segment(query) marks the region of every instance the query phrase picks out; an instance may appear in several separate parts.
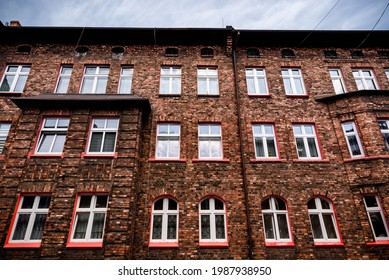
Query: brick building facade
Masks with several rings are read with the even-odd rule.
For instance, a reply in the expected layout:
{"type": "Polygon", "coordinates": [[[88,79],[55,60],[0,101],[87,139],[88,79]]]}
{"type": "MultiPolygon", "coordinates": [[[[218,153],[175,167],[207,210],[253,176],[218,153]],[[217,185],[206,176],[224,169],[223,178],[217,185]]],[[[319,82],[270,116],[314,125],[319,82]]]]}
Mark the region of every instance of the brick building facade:
{"type": "Polygon", "coordinates": [[[389,169],[389,46],[384,39],[389,35],[387,31],[264,31],[225,29],[90,28],[1,26],[0,31],[0,146],[0,259],[389,259],[389,180],[386,174],[389,169]]]}

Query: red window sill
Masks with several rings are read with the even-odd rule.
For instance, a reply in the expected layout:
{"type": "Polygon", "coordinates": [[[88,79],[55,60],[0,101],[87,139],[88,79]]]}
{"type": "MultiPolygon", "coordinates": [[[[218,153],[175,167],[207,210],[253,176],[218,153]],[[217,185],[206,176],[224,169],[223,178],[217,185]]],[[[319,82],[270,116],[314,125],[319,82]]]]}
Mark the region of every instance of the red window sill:
{"type": "Polygon", "coordinates": [[[37,243],[6,243],[4,246],[4,248],[27,248],[25,249],[32,248],[30,249],[36,248],[40,248],[41,244],[41,242],[37,243]]]}
{"type": "Polygon", "coordinates": [[[108,158],[114,159],[114,158],[116,159],[118,155],[118,153],[116,152],[112,154],[88,154],[84,152],[81,155],[82,160],[84,158],[106,158],[110,159],[108,158]]]}
{"type": "Polygon", "coordinates": [[[31,153],[28,153],[27,158],[62,158],[64,157],[64,153],[58,154],[34,154],[33,152],[29,152],[31,153]]]}
{"type": "Polygon", "coordinates": [[[89,248],[93,249],[93,248],[97,249],[101,249],[103,244],[102,240],[101,242],[71,242],[67,244],[66,248],[89,248]]]}
{"type": "Polygon", "coordinates": [[[294,242],[265,242],[266,247],[294,247],[294,242]]]}
{"type": "Polygon", "coordinates": [[[361,161],[366,161],[380,159],[389,159],[389,155],[379,155],[381,156],[376,156],[366,157],[364,156],[351,158],[349,159],[344,159],[344,162],[348,162],[361,161]]]}
{"type": "Polygon", "coordinates": [[[163,249],[166,248],[177,248],[179,247],[178,242],[150,242],[149,244],[149,248],[163,249]]]}
{"type": "Polygon", "coordinates": [[[248,93],[248,96],[251,97],[257,97],[262,98],[260,97],[269,98],[272,96],[269,94],[258,94],[248,93]]]}
{"type": "Polygon", "coordinates": [[[287,162],[287,160],[276,158],[257,158],[253,159],[250,159],[250,162],[253,163],[270,162],[287,162]]]}
{"type": "Polygon", "coordinates": [[[369,246],[389,246],[389,240],[379,240],[381,241],[366,242],[366,245],[369,246]]]}
{"type": "Polygon", "coordinates": [[[200,248],[227,248],[229,247],[228,242],[200,242],[199,245],[200,248]]]}
{"type": "Polygon", "coordinates": [[[6,160],[5,159],[5,157],[4,156],[0,156],[0,161],[6,160]]]}
{"type": "Polygon", "coordinates": [[[149,158],[149,162],[185,162],[188,160],[184,158],[175,159],[173,158],[149,158]]]}
{"type": "Polygon", "coordinates": [[[305,163],[312,163],[310,162],[317,163],[328,163],[331,161],[327,159],[296,159],[294,160],[293,161],[293,162],[298,163],[300,162],[305,163]]]}
{"type": "Polygon", "coordinates": [[[344,243],[342,242],[314,242],[314,245],[317,247],[344,247],[344,243]]]}
{"type": "Polygon", "coordinates": [[[220,159],[210,158],[205,159],[204,157],[204,159],[200,159],[196,158],[197,159],[192,159],[192,162],[223,162],[228,163],[231,161],[228,159],[224,158],[220,159]]]}

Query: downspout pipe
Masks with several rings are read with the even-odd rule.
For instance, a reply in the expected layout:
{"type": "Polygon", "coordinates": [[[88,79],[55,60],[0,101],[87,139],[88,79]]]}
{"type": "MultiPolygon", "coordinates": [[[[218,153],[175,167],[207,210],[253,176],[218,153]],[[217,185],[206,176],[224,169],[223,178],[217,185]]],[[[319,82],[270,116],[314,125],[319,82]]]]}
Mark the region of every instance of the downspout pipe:
{"type": "Polygon", "coordinates": [[[238,87],[237,68],[237,63],[236,46],[238,42],[240,34],[239,31],[232,30],[233,37],[232,52],[232,56],[234,79],[234,90],[237,106],[238,125],[239,135],[240,149],[241,163],[243,182],[244,195],[245,197],[247,226],[248,242],[249,252],[248,253],[248,257],[251,261],[253,258],[253,249],[252,230],[251,219],[249,207],[248,186],[246,168],[246,163],[244,154],[243,141],[243,134],[241,110],[239,95],[238,87]]]}

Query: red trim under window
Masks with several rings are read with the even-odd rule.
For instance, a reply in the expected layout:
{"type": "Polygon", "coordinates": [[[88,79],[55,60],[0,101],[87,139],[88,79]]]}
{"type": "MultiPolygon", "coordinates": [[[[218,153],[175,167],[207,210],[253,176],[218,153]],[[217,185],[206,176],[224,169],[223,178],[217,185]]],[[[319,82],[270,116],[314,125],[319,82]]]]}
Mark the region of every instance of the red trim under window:
{"type": "Polygon", "coordinates": [[[369,246],[389,246],[389,240],[377,240],[379,241],[367,242],[366,241],[366,245],[369,246]]]}
{"type": "Polygon", "coordinates": [[[191,162],[220,162],[229,163],[230,161],[230,159],[224,158],[216,159],[218,158],[204,158],[198,159],[200,158],[196,158],[191,160],[193,161],[191,162]]]}
{"type": "Polygon", "coordinates": [[[290,242],[265,242],[266,247],[294,247],[294,242],[293,240],[290,242]]]}
{"type": "Polygon", "coordinates": [[[149,244],[149,248],[151,248],[166,249],[171,248],[177,248],[179,247],[178,242],[150,242],[149,244]]]}
{"type": "MultiPolygon", "coordinates": [[[[344,245],[344,244],[341,238],[339,239],[342,241],[336,242],[314,242],[314,245],[317,247],[343,247],[344,245]]],[[[340,236],[340,233],[339,234],[340,236]]]]}
{"type": "Polygon", "coordinates": [[[185,162],[188,160],[185,158],[149,158],[149,162],[185,162]]]}
{"type": "Polygon", "coordinates": [[[33,152],[29,152],[27,156],[27,158],[63,158],[64,156],[64,152],[63,152],[60,154],[34,154],[33,152]]]}
{"type": "Polygon", "coordinates": [[[229,246],[228,242],[226,241],[222,241],[224,242],[200,242],[199,244],[199,248],[228,248],[229,246]]]}
{"type": "Polygon", "coordinates": [[[109,158],[116,159],[118,156],[118,152],[115,152],[111,154],[101,154],[89,153],[89,154],[85,152],[82,152],[81,155],[82,160],[84,158],[109,158]]]}
{"type": "Polygon", "coordinates": [[[35,243],[6,243],[3,248],[23,248],[27,249],[29,248],[33,249],[36,248],[40,248],[41,244],[41,242],[37,242],[35,243]]]}
{"type": "Polygon", "coordinates": [[[98,249],[102,248],[103,244],[103,242],[101,241],[99,242],[68,242],[66,246],[66,248],[94,248],[98,249]]]}

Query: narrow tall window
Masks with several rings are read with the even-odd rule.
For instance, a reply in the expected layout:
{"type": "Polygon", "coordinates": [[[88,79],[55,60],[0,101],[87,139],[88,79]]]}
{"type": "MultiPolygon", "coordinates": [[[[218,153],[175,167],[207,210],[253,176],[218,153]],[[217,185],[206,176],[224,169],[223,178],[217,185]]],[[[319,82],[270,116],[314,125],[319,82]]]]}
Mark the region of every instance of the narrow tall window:
{"type": "Polygon", "coordinates": [[[4,146],[8,136],[11,125],[12,124],[4,123],[0,123],[0,157],[3,151],[4,147],[4,146]]]}
{"type": "Polygon", "coordinates": [[[118,93],[121,94],[130,94],[131,92],[132,85],[133,67],[129,66],[125,66],[121,67],[121,68],[119,84],[118,93]]]}
{"type": "Polygon", "coordinates": [[[198,73],[198,95],[219,95],[218,84],[218,73],[217,68],[198,68],[197,75],[198,73]]]}
{"type": "Polygon", "coordinates": [[[160,88],[160,94],[173,94],[177,95],[181,94],[181,68],[179,67],[171,67],[163,66],[165,67],[161,67],[160,88]]]}
{"type": "Polygon", "coordinates": [[[379,120],[378,122],[381,132],[382,133],[384,138],[385,144],[389,152],[389,120],[379,120]]]}
{"type": "Polygon", "coordinates": [[[246,71],[246,78],[247,88],[248,94],[257,95],[269,95],[269,92],[267,87],[266,74],[265,69],[257,68],[247,68],[246,71]]]}
{"type": "Polygon", "coordinates": [[[296,68],[290,68],[288,69],[282,69],[282,76],[286,94],[289,95],[306,95],[306,93],[305,89],[301,72],[301,70],[296,68]]]}
{"type": "Polygon", "coordinates": [[[170,198],[161,198],[153,203],[152,214],[152,219],[151,242],[178,242],[178,203],[174,200],[170,198]]]}
{"type": "Polygon", "coordinates": [[[308,201],[308,210],[315,243],[316,242],[340,242],[340,240],[332,203],[328,200],[320,197],[316,197],[308,201]]]}
{"type": "Polygon", "coordinates": [[[0,92],[16,92],[20,93],[23,92],[31,67],[28,65],[9,65],[7,67],[3,77],[2,82],[1,80],[0,92]]]}
{"type": "Polygon", "coordinates": [[[200,242],[224,242],[227,240],[226,235],[226,214],[224,202],[216,198],[209,198],[202,201],[199,206],[200,218],[200,242]]]}
{"type": "Polygon", "coordinates": [[[340,69],[329,69],[329,71],[331,78],[332,83],[336,94],[341,94],[346,92],[342,75],[340,69]]]}
{"type": "Polygon", "coordinates": [[[157,139],[156,158],[173,158],[178,159],[180,154],[180,124],[165,124],[158,124],[157,129],[157,139]]]}
{"type": "Polygon", "coordinates": [[[222,145],[221,132],[221,128],[219,124],[202,124],[198,126],[199,144],[199,158],[215,158],[219,159],[222,158],[222,145]]]}
{"type": "Polygon", "coordinates": [[[261,205],[262,211],[263,220],[265,232],[265,238],[267,242],[290,242],[292,241],[290,232],[290,228],[288,216],[287,207],[285,201],[278,197],[271,197],[264,200],[261,205]]]}
{"type": "Polygon", "coordinates": [[[64,145],[69,124],[69,118],[45,118],[39,135],[38,142],[36,149],[36,154],[61,154],[63,151],[64,145]]]}
{"type": "Polygon", "coordinates": [[[95,94],[93,93],[101,94],[106,93],[106,88],[108,80],[109,71],[109,67],[95,66],[88,66],[86,67],[85,67],[83,79],[81,89],[81,93],[90,93],[95,94]]]}
{"type": "Polygon", "coordinates": [[[103,195],[98,194],[94,195],[80,195],[78,196],[72,228],[71,237],[71,242],[102,242],[104,231],[107,209],[108,199],[108,195],[103,195]]]}
{"type": "Polygon", "coordinates": [[[364,156],[364,155],[360,139],[354,122],[346,122],[342,124],[343,131],[346,139],[346,141],[351,157],[360,157],[364,156]]]}
{"type": "Polygon", "coordinates": [[[389,69],[385,69],[385,73],[388,80],[389,80],[389,69]]]}
{"type": "Polygon", "coordinates": [[[36,243],[40,244],[41,240],[43,236],[43,231],[46,220],[51,199],[51,196],[47,195],[26,195],[21,196],[19,204],[17,211],[11,231],[11,236],[8,243],[36,243]]]}
{"type": "Polygon", "coordinates": [[[369,195],[363,197],[364,202],[370,225],[376,241],[383,240],[389,240],[389,234],[387,224],[384,217],[382,209],[377,196],[373,195],[369,195]]]}
{"type": "Polygon", "coordinates": [[[119,119],[111,118],[107,119],[101,118],[95,118],[92,122],[91,133],[88,148],[88,154],[103,154],[111,155],[115,152],[116,141],[118,129],[119,119]]]}
{"type": "Polygon", "coordinates": [[[255,152],[256,158],[277,158],[277,152],[275,136],[274,129],[274,124],[256,124],[252,126],[253,132],[255,152]]]}
{"type": "Polygon", "coordinates": [[[62,66],[60,72],[58,79],[57,84],[55,91],[55,93],[63,94],[68,92],[68,88],[70,81],[71,76],[73,67],[70,65],[66,65],[68,66],[62,66]]]}
{"type": "Polygon", "coordinates": [[[310,124],[294,124],[293,129],[296,145],[296,147],[299,159],[319,159],[320,157],[319,148],[314,125],[310,124]]]}
{"type": "Polygon", "coordinates": [[[378,87],[373,71],[368,69],[354,69],[352,72],[357,85],[358,90],[374,90],[378,89],[378,87]]]}

